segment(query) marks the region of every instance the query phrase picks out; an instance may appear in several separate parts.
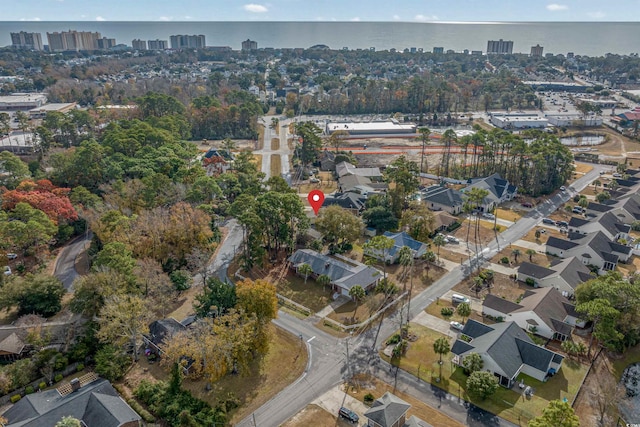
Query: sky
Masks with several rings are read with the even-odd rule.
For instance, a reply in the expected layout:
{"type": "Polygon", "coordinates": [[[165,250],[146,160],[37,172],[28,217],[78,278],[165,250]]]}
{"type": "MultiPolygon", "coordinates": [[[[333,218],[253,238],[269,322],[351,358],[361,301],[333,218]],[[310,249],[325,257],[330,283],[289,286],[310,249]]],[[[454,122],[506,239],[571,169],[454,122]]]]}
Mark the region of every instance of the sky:
{"type": "Polygon", "coordinates": [[[602,0],[384,0],[101,0],[0,0],[0,4],[6,2],[12,5],[3,8],[1,21],[348,21],[451,22],[550,21],[640,21],[640,0],[617,0],[614,5],[602,0]]]}

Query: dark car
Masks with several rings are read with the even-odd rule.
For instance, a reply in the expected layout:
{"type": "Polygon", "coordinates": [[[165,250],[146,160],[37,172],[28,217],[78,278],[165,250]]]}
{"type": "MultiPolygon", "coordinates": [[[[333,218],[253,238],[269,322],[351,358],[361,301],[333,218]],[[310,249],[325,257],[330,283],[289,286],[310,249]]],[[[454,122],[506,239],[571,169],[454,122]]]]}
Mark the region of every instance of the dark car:
{"type": "Polygon", "coordinates": [[[555,225],[556,223],[557,222],[553,220],[548,218],[543,218],[542,221],[545,224],[555,225]]]}
{"type": "Polygon", "coordinates": [[[564,228],[568,227],[568,223],[565,221],[557,221],[556,224],[558,227],[564,228]]]}
{"type": "Polygon", "coordinates": [[[522,206],[526,208],[531,208],[534,206],[530,203],[526,202],[522,203],[521,202],[521,206],[522,206]]]}
{"type": "Polygon", "coordinates": [[[356,413],[349,409],[342,406],[339,410],[339,416],[346,419],[351,422],[356,423],[359,421],[359,417],[356,413]]]}

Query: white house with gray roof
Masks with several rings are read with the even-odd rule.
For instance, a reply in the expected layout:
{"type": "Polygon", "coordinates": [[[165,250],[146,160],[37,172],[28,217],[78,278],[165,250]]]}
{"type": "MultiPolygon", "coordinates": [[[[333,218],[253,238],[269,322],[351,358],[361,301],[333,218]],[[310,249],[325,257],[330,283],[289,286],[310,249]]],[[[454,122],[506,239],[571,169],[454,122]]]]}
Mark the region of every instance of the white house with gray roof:
{"type": "Polygon", "coordinates": [[[407,418],[407,413],[411,405],[390,392],[386,392],[384,395],[374,401],[371,407],[364,414],[367,419],[366,427],[432,427],[432,425],[414,416],[407,418]]]}
{"type": "Polygon", "coordinates": [[[540,266],[532,263],[526,262],[521,263],[517,270],[517,279],[525,283],[529,279],[533,279],[535,287],[551,287],[556,289],[561,292],[564,296],[569,296],[573,295],[576,287],[580,284],[593,278],[588,267],[581,262],[575,257],[568,257],[570,258],[554,260],[549,267],[540,266]]]}
{"type": "Polygon", "coordinates": [[[306,264],[310,266],[312,270],[312,277],[316,278],[321,275],[327,275],[331,280],[331,284],[335,291],[339,292],[343,295],[348,296],[352,287],[358,285],[368,291],[374,288],[383,277],[382,272],[377,269],[339,255],[332,256],[321,254],[315,251],[307,249],[300,249],[289,257],[290,266],[297,272],[301,265],[306,264]]]}
{"type": "Polygon", "coordinates": [[[478,208],[484,212],[492,210],[496,206],[504,202],[512,200],[517,194],[517,187],[513,185],[496,173],[487,177],[482,178],[470,179],[470,184],[462,190],[463,194],[473,188],[479,188],[488,191],[488,194],[482,204],[478,208]]]}
{"type": "Polygon", "coordinates": [[[567,239],[562,239],[554,237],[549,237],[546,244],[546,252],[553,255],[563,258],[576,257],[584,264],[597,266],[601,272],[614,270],[617,265],[618,261],[627,262],[632,253],[632,248],[612,241],[601,231],[598,231],[587,234],[568,233],[567,239]]]}
{"type": "Polygon", "coordinates": [[[528,375],[540,381],[545,381],[560,370],[564,356],[537,345],[530,338],[515,322],[507,322],[488,325],[469,319],[461,332],[469,341],[457,339],[450,350],[454,355],[452,362],[461,367],[465,357],[472,353],[478,353],[483,359],[483,369],[493,373],[498,379],[501,386],[511,388],[521,373],[528,375]]]}
{"type": "Polygon", "coordinates": [[[518,304],[491,294],[487,295],[483,303],[483,313],[509,321],[513,321],[522,329],[548,339],[564,341],[570,338],[574,326],[584,327],[584,323],[576,312],[574,306],[554,288],[540,288],[525,292],[525,296],[518,304]]]}
{"type": "Polygon", "coordinates": [[[591,219],[587,219],[576,217],[572,217],[568,223],[568,231],[571,233],[575,233],[586,234],[599,231],[603,232],[610,240],[629,239],[630,226],[611,212],[605,212],[591,219]]]}
{"type": "Polygon", "coordinates": [[[428,208],[434,211],[445,211],[453,215],[457,215],[462,211],[464,203],[463,195],[460,191],[450,188],[435,185],[423,189],[420,194],[420,200],[424,202],[428,208]]]}

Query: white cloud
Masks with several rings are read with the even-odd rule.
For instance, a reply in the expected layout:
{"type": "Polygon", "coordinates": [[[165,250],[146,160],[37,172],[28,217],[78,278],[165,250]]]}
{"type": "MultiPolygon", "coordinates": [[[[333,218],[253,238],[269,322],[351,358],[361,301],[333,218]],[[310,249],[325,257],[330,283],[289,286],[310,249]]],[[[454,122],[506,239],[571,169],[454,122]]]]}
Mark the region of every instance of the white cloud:
{"type": "Polygon", "coordinates": [[[547,10],[552,11],[562,11],[567,10],[570,8],[566,5],[557,4],[553,3],[555,4],[548,4],[546,7],[547,10]]]}
{"type": "Polygon", "coordinates": [[[165,16],[161,16],[157,19],[160,21],[170,21],[174,18],[165,16]]]}
{"type": "Polygon", "coordinates": [[[20,18],[20,21],[41,21],[41,18],[37,17],[32,17],[34,18],[20,18]]]}
{"type": "Polygon", "coordinates": [[[601,19],[605,17],[606,15],[604,12],[600,11],[597,11],[593,12],[588,12],[587,14],[590,18],[597,19],[601,19]]]}
{"type": "Polygon", "coordinates": [[[360,18],[358,17],[354,17],[349,20],[352,22],[356,22],[360,21],[360,18]]]}
{"type": "Polygon", "coordinates": [[[395,21],[399,21],[400,20],[400,16],[398,15],[393,15],[392,19],[395,21]]]}
{"type": "Polygon", "coordinates": [[[184,16],[185,21],[186,20],[190,20],[194,18],[193,17],[188,15],[184,16]]]}
{"type": "Polygon", "coordinates": [[[94,19],[97,21],[106,21],[106,19],[101,16],[98,16],[94,19]]]}
{"type": "Polygon", "coordinates": [[[415,21],[425,22],[430,21],[434,21],[438,20],[438,17],[434,15],[428,16],[429,15],[416,14],[414,18],[415,21]]]}
{"type": "Polygon", "coordinates": [[[247,4],[243,6],[243,9],[248,12],[255,13],[264,13],[268,12],[268,10],[266,6],[260,4],[256,4],[250,3],[252,4],[247,4]]]}

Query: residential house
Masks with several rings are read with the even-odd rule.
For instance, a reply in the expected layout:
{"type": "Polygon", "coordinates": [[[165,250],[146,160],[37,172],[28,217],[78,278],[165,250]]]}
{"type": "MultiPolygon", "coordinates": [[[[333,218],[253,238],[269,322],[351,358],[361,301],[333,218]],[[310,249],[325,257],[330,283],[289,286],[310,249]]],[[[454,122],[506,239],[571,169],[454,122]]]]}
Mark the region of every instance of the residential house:
{"type": "Polygon", "coordinates": [[[379,168],[374,167],[370,168],[358,168],[354,165],[348,162],[344,161],[336,164],[335,169],[336,175],[340,178],[344,176],[355,175],[368,178],[373,181],[379,182],[383,180],[383,176],[379,168]]]}
{"type": "Polygon", "coordinates": [[[488,325],[469,319],[461,332],[469,341],[457,339],[450,350],[454,355],[452,362],[461,367],[465,357],[471,353],[478,353],[483,359],[483,369],[493,373],[498,379],[500,385],[508,388],[512,387],[520,373],[528,375],[540,381],[544,381],[559,371],[564,357],[559,354],[537,345],[530,338],[514,321],[488,325]]]}
{"type": "Polygon", "coordinates": [[[623,222],[627,224],[631,224],[636,221],[640,221],[640,194],[635,193],[629,196],[616,201],[615,205],[613,205],[612,213],[623,222]]]}
{"type": "Polygon", "coordinates": [[[434,214],[434,231],[441,231],[445,230],[454,224],[459,220],[445,211],[435,211],[434,214]]]}
{"type": "Polygon", "coordinates": [[[64,385],[59,388],[26,395],[7,410],[2,416],[7,419],[6,427],[53,426],[67,416],[71,416],[81,421],[82,426],[119,427],[137,427],[141,425],[141,418],[119,395],[107,380],[98,378],[93,374],[81,378],[64,385]]]}
{"type": "Polygon", "coordinates": [[[186,330],[186,326],[180,322],[173,318],[167,318],[154,321],[149,326],[149,333],[143,336],[143,339],[146,345],[152,349],[155,354],[162,354],[162,345],[166,338],[170,339],[173,334],[186,330]]]}
{"type": "Polygon", "coordinates": [[[529,279],[533,280],[534,286],[542,288],[551,287],[556,289],[561,292],[564,296],[569,296],[573,295],[578,285],[593,278],[588,267],[575,257],[569,257],[565,259],[554,260],[548,268],[527,262],[521,263],[517,270],[517,279],[525,283],[529,279]]]}
{"type": "Polygon", "coordinates": [[[345,193],[336,193],[332,195],[328,195],[324,200],[322,207],[325,207],[333,205],[337,205],[357,215],[359,215],[365,209],[366,197],[360,194],[352,192],[347,192],[345,193]]]}
{"type": "Polygon", "coordinates": [[[316,278],[321,275],[327,275],[331,279],[330,283],[334,290],[345,296],[349,296],[349,292],[352,287],[359,285],[367,291],[372,290],[382,278],[382,272],[377,269],[339,255],[329,256],[307,249],[300,249],[289,257],[290,266],[297,272],[300,266],[307,263],[312,269],[312,277],[316,278]]]}
{"type": "Polygon", "coordinates": [[[386,183],[374,182],[369,178],[358,175],[346,175],[338,178],[338,190],[341,192],[355,192],[366,196],[373,193],[381,193],[387,190],[388,186],[386,183]]]}
{"type": "Polygon", "coordinates": [[[326,149],[321,153],[319,160],[320,162],[320,170],[325,171],[335,171],[336,166],[335,162],[335,158],[336,154],[334,151],[330,151],[326,149]]]}
{"type": "Polygon", "coordinates": [[[491,211],[496,206],[504,202],[512,200],[517,194],[517,187],[511,184],[497,173],[484,178],[472,179],[469,180],[469,185],[461,191],[464,193],[467,192],[473,188],[480,188],[488,191],[488,194],[483,202],[478,207],[479,210],[483,212],[491,211]]]}
{"type": "MultiPolygon", "coordinates": [[[[0,327],[0,361],[5,362],[11,362],[25,357],[33,348],[26,336],[36,325],[17,325],[13,324],[0,327]]],[[[68,339],[75,326],[74,322],[68,323],[62,323],[50,324],[43,322],[36,327],[40,328],[41,332],[49,337],[49,347],[58,349],[68,343],[68,339]]]]}
{"type": "Polygon", "coordinates": [[[626,224],[612,212],[606,212],[589,220],[577,217],[572,217],[568,224],[568,229],[569,233],[587,234],[598,231],[602,232],[611,240],[618,241],[616,240],[623,239],[628,240],[629,238],[630,225],[626,224]]]}
{"type": "Polygon", "coordinates": [[[461,192],[457,190],[445,187],[435,185],[426,188],[421,191],[420,198],[431,210],[436,211],[442,210],[448,212],[449,214],[456,215],[462,211],[464,203],[463,196],[461,192]]]}
{"type": "Polygon", "coordinates": [[[386,392],[384,395],[374,401],[371,407],[364,414],[367,419],[366,427],[431,427],[431,425],[420,419],[414,416],[407,418],[407,413],[411,405],[390,392],[386,392]]]}
{"type": "Polygon", "coordinates": [[[487,295],[483,302],[483,313],[494,317],[514,322],[522,329],[548,339],[564,341],[570,338],[574,326],[584,327],[584,322],[580,320],[574,306],[555,288],[549,287],[525,291],[524,297],[518,304],[491,294],[487,295]]]}
{"type": "Polygon", "coordinates": [[[583,264],[597,266],[600,271],[614,270],[619,261],[626,262],[632,254],[632,248],[612,241],[601,231],[584,234],[568,233],[568,239],[562,239],[554,237],[549,237],[546,244],[546,252],[562,258],[577,257],[583,264]]]}
{"type": "Polygon", "coordinates": [[[381,261],[385,261],[390,264],[397,263],[401,248],[405,246],[409,247],[413,255],[413,258],[419,258],[427,251],[428,247],[425,243],[420,242],[412,238],[408,233],[404,232],[393,233],[386,231],[383,235],[393,240],[394,242],[394,246],[386,251],[386,257],[381,250],[365,249],[365,254],[381,261]]]}
{"type": "Polygon", "coordinates": [[[208,176],[217,176],[227,171],[232,168],[234,157],[232,153],[226,150],[212,148],[207,151],[203,157],[202,162],[203,166],[206,170],[208,176]]]}

